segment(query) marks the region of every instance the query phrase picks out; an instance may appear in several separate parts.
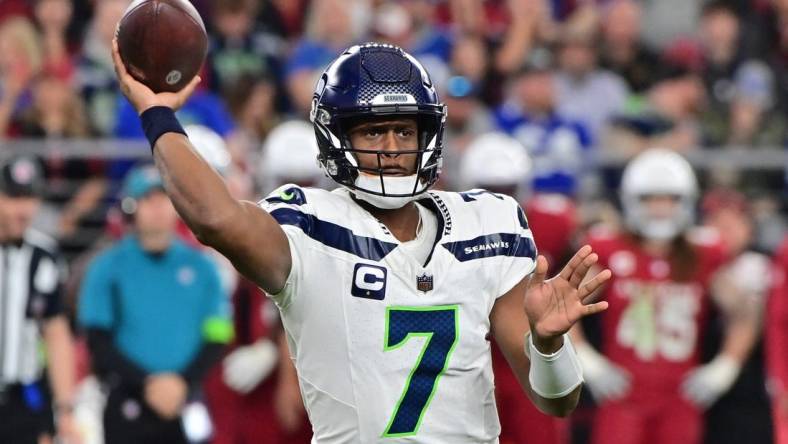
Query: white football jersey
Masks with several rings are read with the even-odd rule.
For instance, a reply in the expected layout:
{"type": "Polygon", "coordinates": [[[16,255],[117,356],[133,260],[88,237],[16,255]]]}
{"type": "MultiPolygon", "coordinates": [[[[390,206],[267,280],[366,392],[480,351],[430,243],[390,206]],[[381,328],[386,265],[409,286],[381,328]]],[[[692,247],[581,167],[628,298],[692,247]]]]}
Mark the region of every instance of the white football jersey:
{"type": "Polygon", "coordinates": [[[495,443],[500,429],[495,403],[489,339],[491,310],[496,300],[535,269],[536,247],[523,212],[514,199],[478,189],[463,193],[432,191],[421,202],[438,215],[438,237],[425,265],[397,248],[400,242],[374,217],[354,201],[346,189],[330,191],[284,185],[260,203],[280,224],[289,239],[293,267],[283,291],[271,297],[278,303],[314,434],[313,443],[495,443]]]}

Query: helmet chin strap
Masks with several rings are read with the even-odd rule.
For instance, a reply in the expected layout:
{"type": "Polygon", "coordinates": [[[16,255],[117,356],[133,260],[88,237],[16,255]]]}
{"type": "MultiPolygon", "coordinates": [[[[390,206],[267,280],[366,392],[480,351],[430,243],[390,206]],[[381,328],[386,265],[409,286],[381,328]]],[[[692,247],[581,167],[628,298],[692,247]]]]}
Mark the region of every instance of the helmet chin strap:
{"type": "MultiPolygon", "coordinates": [[[[350,190],[357,198],[366,202],[380,209],[396,209],[401,208],[410,202],[421,199],[427,191],[413,195],[399,196],[380,195],[368,192],[367,190],[377,193],[383,193],[380,176],[360,173],[354,184],[359,188],[350,190]]],[[[410,193],[414,190],[414,185],[418,179],[416,175],[408,176],[383,176],[386,194],[402,195],[410,193]]]]}

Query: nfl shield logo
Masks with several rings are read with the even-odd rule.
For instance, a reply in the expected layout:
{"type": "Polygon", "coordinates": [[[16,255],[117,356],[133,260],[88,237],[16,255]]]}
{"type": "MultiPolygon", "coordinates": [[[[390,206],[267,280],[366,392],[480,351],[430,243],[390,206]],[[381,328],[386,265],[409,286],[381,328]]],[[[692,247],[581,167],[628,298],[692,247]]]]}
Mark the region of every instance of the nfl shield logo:
{"type": "Polygon", "coordinates": [[[421,276],[417,276],[417,291],[427,292],[433,290],[433,276],[432,276],[425,273],[421,276]]]}

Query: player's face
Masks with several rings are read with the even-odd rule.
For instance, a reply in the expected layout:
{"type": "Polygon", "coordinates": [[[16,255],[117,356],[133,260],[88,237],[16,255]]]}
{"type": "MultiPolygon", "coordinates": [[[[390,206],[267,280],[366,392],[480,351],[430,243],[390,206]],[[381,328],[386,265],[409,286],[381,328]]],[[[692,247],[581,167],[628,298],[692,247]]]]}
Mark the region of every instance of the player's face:
{"type": "Polygon", "coordinates": [[[418,129],[416,120],[412,118],[388,118],[360,123],[351,129],[349,135],[352,148],[362,151],[384,151],[384,154],[356,152],[356,157],[362,169],[375,169],[382,168],[384,174],[405,176],[415,174],[418,155],[414,153],[404,154],[397,154],[403,151],[418,151],[418,129]]]}

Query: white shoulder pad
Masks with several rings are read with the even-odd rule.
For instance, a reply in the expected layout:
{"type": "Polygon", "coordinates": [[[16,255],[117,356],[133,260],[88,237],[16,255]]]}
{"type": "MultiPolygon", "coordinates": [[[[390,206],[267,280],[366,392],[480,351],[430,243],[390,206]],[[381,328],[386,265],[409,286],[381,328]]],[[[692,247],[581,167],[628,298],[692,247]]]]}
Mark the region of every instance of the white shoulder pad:
{"type": "Polygon", "coordinates": [[[450,211],[461,223],[455,223],[453,228],[460,231],[459,236],[466,236],[495,233],[523,233],[526,229],[530,232],[525,214],[515,199],[507,195],[493,193],[483,189],[473,189],[462,192],[430,192],[445,201],[450,211]]]}

